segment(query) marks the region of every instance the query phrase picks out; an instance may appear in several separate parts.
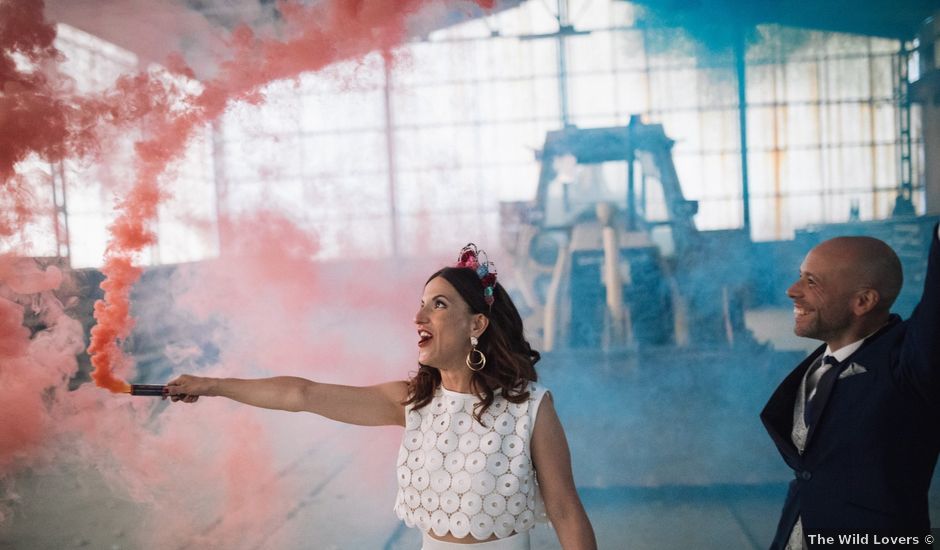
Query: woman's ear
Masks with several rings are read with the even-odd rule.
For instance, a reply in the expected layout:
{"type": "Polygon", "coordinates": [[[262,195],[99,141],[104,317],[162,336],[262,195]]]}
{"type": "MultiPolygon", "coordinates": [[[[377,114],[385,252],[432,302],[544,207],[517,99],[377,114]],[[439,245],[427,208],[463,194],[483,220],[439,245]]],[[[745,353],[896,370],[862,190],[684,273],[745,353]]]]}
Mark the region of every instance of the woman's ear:
{"type": "Polygon", "coordinates": [[[485,315],[481,314],[475,314],[471,323],[471,335],[476,337],[480,337],[484,333],[487,328],[489,323],[489,319],[485,315]]]}

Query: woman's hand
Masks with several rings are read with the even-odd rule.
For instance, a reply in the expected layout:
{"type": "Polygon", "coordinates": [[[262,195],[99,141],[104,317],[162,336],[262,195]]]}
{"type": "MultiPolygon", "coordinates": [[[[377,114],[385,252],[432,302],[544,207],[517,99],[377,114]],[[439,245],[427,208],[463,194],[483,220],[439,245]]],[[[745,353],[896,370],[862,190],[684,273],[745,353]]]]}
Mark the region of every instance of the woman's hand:
{"type": "Polygon", "coordinates": [[[213,390],[218,379],[188,375],[184,374],[167,383],[168,395],[173,402],[182,401],[186,403],[192,403],[198,400],[199,396],[204,395],[214,395],[213,390]]]}

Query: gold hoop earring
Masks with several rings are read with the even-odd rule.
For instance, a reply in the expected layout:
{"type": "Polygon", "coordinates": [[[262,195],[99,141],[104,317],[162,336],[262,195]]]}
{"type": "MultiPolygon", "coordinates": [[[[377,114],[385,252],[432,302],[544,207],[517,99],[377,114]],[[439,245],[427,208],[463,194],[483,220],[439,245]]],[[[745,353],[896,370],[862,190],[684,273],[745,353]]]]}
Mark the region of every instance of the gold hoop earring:
{"type": "Polygon", "coordinates": [[[466,363],[469,369],[475,372],[478,372],[484,368],[486,363],[486,356],[481,351],[477,349],[478,341],[477,337],[471,336],[470,340],[472,347],[471,351],[467,354],[466,363]],[[476,358],[474,358],[474,354],[478,354],[476,358]]]}

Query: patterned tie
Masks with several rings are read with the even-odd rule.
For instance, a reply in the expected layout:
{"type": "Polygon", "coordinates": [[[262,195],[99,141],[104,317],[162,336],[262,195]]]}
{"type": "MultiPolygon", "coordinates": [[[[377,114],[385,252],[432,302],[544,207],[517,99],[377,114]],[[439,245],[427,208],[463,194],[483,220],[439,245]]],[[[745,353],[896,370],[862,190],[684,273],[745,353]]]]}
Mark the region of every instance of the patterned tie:
{"type": "Polygon", "coordinates": [[[826,385],[830,385],[840,369],[841,363],[832,356],[827,354],[823,360],[807,378],[806,389],[806,400],[804,408],[804,421],[808,427],[815,421],[814,415],[814,410],[815,398],[818,390],[826,385]]]}

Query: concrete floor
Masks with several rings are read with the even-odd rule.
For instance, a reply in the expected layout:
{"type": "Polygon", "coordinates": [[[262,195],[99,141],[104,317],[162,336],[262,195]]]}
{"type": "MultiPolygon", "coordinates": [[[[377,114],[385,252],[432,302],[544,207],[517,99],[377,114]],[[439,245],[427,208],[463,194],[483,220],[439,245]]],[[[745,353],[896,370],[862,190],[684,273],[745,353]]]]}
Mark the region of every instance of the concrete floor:
{"type": "MultiPolygon", "coordinates": [[[[780,486],[712,487],[696,489],[581,489],[582,497],[597,534],[600,548],[617,549],[657,549],[694,547],[703,549],[764,548],[772,532],[784,488],[780,486]]],[[[135,529],[147,513],[147,506],[115,498],[106,490],[95,488],[86,472],[80,484],[70,475],[33,476],[22,480],[21,502],[17,507],[15,521],[0,529],[0,549],[43,549],[88,548],[116,550],[140,547],[135,529]]],[[[295,508],[267,533],[245,533],[243,548],[383,549],[416,549],[420,547],[420,534],[395,520],[389,505],[383,513],[376,513],[377,507],[363,506],[363,496],[343,489],[346,476],[352,475],[353,469],[348,466],[324,483],[313,486],[295,508]],[[277,539],[277,546],[268,546],[265,542],[277,539]]],[[[533,531],[533,548],[560,549],[551,526],[540,525],[533,531]]],[[[179,548],[198,548],[181,540],[179,548]]]]}

